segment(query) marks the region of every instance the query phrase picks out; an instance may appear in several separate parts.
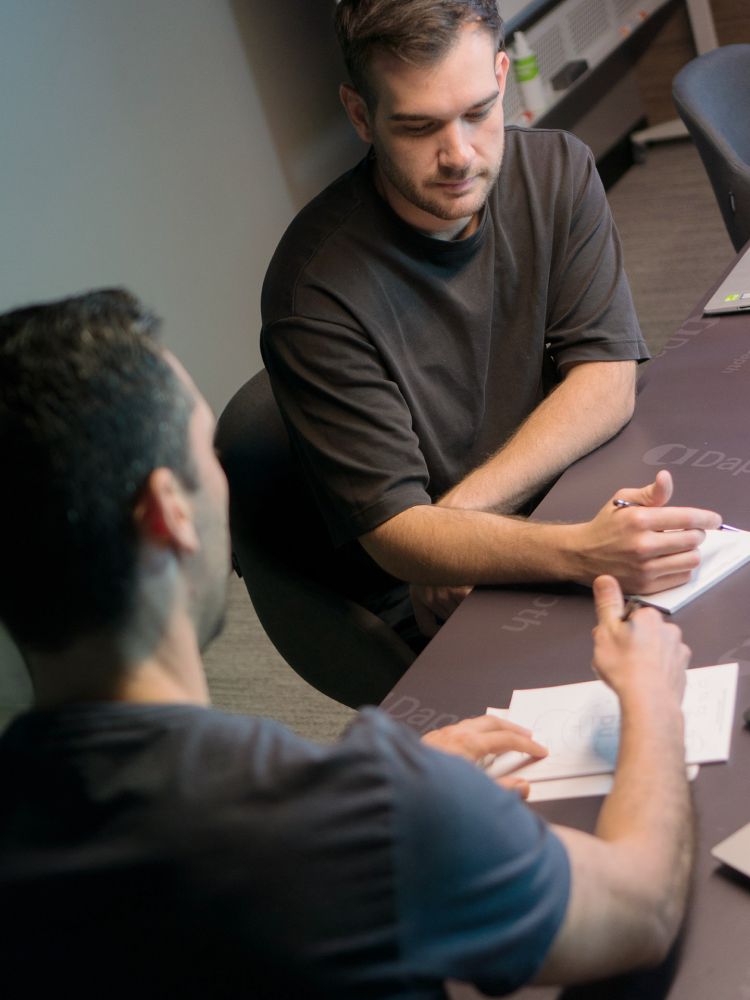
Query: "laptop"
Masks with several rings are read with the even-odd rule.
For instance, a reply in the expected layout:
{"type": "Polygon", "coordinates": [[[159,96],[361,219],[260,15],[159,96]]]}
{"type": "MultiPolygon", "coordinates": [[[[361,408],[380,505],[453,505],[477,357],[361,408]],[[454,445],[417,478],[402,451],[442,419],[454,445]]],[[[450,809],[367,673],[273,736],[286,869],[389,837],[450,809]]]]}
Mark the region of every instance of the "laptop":
{"type": "Polygon", "coordinates": [[[709,315],[738,312],[744,310],[750,310],[750,244],[743,254],[736,262],[729,273],[709,300],[704,307],[704,313],[709,315]]]}

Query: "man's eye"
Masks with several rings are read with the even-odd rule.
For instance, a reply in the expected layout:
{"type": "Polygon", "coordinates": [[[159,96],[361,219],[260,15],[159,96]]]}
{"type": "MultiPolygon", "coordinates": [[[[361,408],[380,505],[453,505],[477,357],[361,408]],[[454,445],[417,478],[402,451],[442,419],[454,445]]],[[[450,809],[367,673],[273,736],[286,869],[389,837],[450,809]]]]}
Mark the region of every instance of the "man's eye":
{"type": "Polygon", "coordinates": [[[417,136],[427,134],[433,127],[432,123],[426,123],[417,125],[409,124],[403,126],[403,132],[408,135],[413,136],[417,136]]]}
{"type": "Polygon", "coordinates": [[[485,108],[478,111],[468,113],[465,117],[469,121],[479,121],[483,120],[488,117],[488,116],[492,108],[485,108]]]}

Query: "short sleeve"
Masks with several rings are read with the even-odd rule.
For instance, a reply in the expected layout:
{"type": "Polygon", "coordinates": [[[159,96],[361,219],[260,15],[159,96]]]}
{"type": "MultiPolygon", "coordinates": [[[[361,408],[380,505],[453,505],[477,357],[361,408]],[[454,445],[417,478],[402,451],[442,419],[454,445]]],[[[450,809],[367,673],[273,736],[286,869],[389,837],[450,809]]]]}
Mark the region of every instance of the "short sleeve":
{"type": "Polygon", "coordinates": [[[476,767],[459,758],[428,749],[409,733],[411,740],[400,737],[392,761],[396,827],[394,831],[395,875],[401,919],[401,945],[406,974],[417,978],[435,975],[470,982],[491,996],[510,992],[530,980],[541,966],[565,915],[570,889],[570,872],[566,850],[553,831],[514,794],[496,785],[476,767]]]}
{"type": "Polygon", "coordinates": [[[374,345],[351,321],[346,322],[333,298],[320,291],[298,296],[310,300],[300,312],[264,328],[262,339],[263,357],[296,454],[326,522],[334,544],[345,544],[413,505],[432,503],[426,488],[430,477],[413,427],[411,413],[395,380],[390,378],[374,345]]]}
{"type": "Polygon", "coordinates": [[[567,211],[558,215],[568,220],[565,232],[556,231],[550,265],[550,292],[548,300],[547,341],[558,366],[577,362],[611,360],[648,360],[649,353],[641,332],[625,271],[621,244],[600,178],[590,151],[571,137],[565,136],[568,147],[567,169],[559,172],[556,198],[567,203],[567,211]]]}

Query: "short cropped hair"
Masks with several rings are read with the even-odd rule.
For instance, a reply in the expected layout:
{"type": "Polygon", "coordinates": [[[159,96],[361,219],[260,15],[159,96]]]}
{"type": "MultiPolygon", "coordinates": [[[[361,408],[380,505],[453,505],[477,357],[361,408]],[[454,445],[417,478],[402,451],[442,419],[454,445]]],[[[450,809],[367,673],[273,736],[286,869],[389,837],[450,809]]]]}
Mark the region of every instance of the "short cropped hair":
{"type": "Polygon", "coordinates": [[[159,323],[128,291],[104,289],[57,301],[18,309],[0,316],[0,463],[3,472],[0,500],[1,569],[0,574],[0,617],[21,649],[58,652],[84,634],[122,627],[133,613],[137,562],[137,536],[132,512],[151,471],[161,466],[172,468],[189,489],[195,484],[188,440],[188,425],[194,402],[153,338],[159,323]]]}
{"type": "Polygon", "coordinates": [[[504,42],[503,27],[496,0],[340,0],[335,13],[336,32],[352,84],[365,100],[370,110],[374,110],[376,99],[375,87],[368,74],[370,62],[378,51],[387,52],[413,65],[430,65],[444,56],[455,42],[458,30],[464,25],[474,23],[482,25],[495,37],[497,49],[502,49],[504,42]]]}

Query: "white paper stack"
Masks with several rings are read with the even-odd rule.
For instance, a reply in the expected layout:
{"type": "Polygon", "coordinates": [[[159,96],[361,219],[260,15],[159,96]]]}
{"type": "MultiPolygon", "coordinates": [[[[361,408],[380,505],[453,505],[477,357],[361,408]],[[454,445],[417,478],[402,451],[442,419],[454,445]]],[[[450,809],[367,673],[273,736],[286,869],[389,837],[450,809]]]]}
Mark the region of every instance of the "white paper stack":
{"type": "MultiPolygon", "coordinates": [[[[618,751],[620,720],[619,703],[615,694],[601,680],[575,684],[514,691],[509,709],[488,708],[488,713],[509,719],[531,730],[535,739],[549,749],[549,755],[538,762],[521,753],[502,754],[488,765],[487,772],[495,778],[512,771],[532,782],[531,800],[605,794],[609,791],[618,751]]],[[[726,761],[729,757],[738,673],[738,663],[689,669],[682,706],[685,719],[686,765],[726,761]]],[[[695,777],[696,769],[688,774],[695,777]]]]}
{"type": "Polygon", "coordinates": [[[692,579],[688,583],[648,595],[632,595],[642,603],[650,605],[668,613],[675,612],[748,562],[750,561],[750,532],[730,530],[709,530],[699,549],[701,556],[701,564],[693,573],[692,579]]]}

